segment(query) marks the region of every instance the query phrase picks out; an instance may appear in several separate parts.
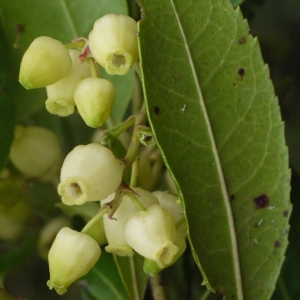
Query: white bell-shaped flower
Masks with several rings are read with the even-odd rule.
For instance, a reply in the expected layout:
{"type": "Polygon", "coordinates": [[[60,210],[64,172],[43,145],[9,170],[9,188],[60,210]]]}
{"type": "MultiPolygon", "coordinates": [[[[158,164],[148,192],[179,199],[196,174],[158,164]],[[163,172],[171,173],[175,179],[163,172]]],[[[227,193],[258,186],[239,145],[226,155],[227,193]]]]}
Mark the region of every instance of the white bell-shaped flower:
{"type": "Polygon", "coordinates": [[[74,113],[75,104],[74,99],[74,92],[77,86],[82,80],[86,78],[91,77],[90,69],[88,64],[79,60],[80,51],[75,49],[69,49],[69,53],[72,60],[72,67],[70,73],[66,76],[53,84],[46,87],[47,94],[48,98],[46,102],[46,108],[50,113],[59,115],[63,117],[74,113]]]}
{"type": "Polygon", "coordinates": [[[54,288],[59,295],[64,294],[69,286],[75,281],[89,272],[101,256],[101,249],[96,241],[86,234],[65,227],[60,230],[55,239],[49,252],[48,258],[49,262],[50,280],[46,283],[50,289],[54,288]]]}
{"type": "Polygon", "coordinates": [[[134,64],[138,57],[137,28],[137,24],[135,20],[128,16],[112,14],[109,14],[102,17],[95,22],[92,30],[89,35],[89,47],[95,59],[101,66],[105,68],[108,74],[112,74],[125,75],[129,70],[130,66],[134,64]]]}
{"type": "Polygon", "coordinates": [[[97,143],[92,143],[85,146],[81,145],[74,148],[67,156],[64,161],[61,171],[61,181],[58,187],[58,192],[62,197],[62,202],[68,205],[81,205],[88,201],[97,201],[105,198],[116,191],[122,180],[122,174],[124,166],[122,162],[116,159],[111,150],[97,143]]]}
{"type": "Polygon", "coordinates": [[[59,41],[50,37],[44,36],[40,36],[33,41],[23,56],[21,63],[19,77],[19,82],[27,89],[31,89],[45,87],[52,84],[66,76],[70,71],[72,66],[72,62],[67,48],[59,41]]]}
{"type": "MultiPolygon", "coordinates": [[[[116,211],[113,216],[114,219],[109,219],[107,214],[103,216],[104,225],[108,244],[105,249],[108,252],[116,254],[120,256],[132,256],[134,253],[132,249],[128,244],[125,238],[123,230],[124,224],[132,215],[133,213],[138,211],[132,200],[125,194],[122,198],[120,205],[116,211]]],[[[147,191],[140,188],[131,188],[141,197],[137,197],[138,201],[146,208],[147,208],[154,204],[158,204],[157,198],[147,191]]],[[[113,199],[114,195],[113,195],[101,201],[101,204],[105,204],[113,199]]]]}
{"type": "Polygon", "coordinates": [[[136,212],[128,219],[124,225],[124,234],[127,242],[136,252],[145,257],[156,262],[159,268],[163,268],[172,261],[174,256],[178,251],[178,247],[173,244],[176,238],[176,229],[173,216],[171,214],[168,210],[164,209],[159,205],[155,204],[150,207],[145,211],[136,212]]]}
{"type": "Polygon", "coordinates": [[[62,159],[60,144],[57,136],[51,131],[43,127],[33,126],[25,127],[17,125],[15,128],[15,135],[14,140],[11,146],[9,157],[14,166],[22,172],[27,177],[38,178],[42,180],[51,180],[58,172],[61,165],[62,159]]]}

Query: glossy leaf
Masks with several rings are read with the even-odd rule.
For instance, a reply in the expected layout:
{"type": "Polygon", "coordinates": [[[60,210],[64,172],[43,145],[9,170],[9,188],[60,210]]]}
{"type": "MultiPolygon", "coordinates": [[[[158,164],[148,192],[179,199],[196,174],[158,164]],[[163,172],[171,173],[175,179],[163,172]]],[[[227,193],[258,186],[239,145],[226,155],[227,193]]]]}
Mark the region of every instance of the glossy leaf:
{"type": "Polygon", "coordinates": [[[129,296],[133,300],[144,299],[144,296],[147,285],[148,277],[144,272],[143,269],[144,258],[139,255],[135,253],[134,257],[122,257],[115,255],[114,257],[120,276],[129,296]]]}
{"type": "Polygon", "coordinates": [[[268,67],[263,62],[257,40],[250,36],[247,22],[243,18],[239,9],[234,10],[229,0],[195,0],[187,2],[178,0],[163,1],[155,0],[142,0],[143,18],[140,24],[140,51],[145,93],[149,117],[158,145],[177,184],[185,213],[194,257],[201,270],[206,286],[219,291],[229,299],[269,299],[274,289],[287,245],[288,221],[291,209],[289,201],[289,188],[290,175],[287,150],[284,139],[284,132],[278,104],[269,75],[268,67]]]}

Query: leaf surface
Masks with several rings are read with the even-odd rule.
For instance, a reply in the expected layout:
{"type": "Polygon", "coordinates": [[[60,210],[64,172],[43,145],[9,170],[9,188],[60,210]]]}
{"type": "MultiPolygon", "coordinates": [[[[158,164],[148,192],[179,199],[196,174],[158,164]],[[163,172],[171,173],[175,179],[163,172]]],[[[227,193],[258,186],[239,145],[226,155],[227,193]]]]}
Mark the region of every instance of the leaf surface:
{"type": "Polygon", "coordinates": [[[288,220],[291,209],[289,198],[290,172],[288,168],[288,156],[285,144],[283,127],[278,104],[269,75],[268,67],[263,62],[257,40],[250,35],[248,25],[238,9],[234,10],[229,0],[193,0],[189,1],[171,0],[141,0],[143,17],[139,27],[140,35],[139,40],[144,89],[149,117],[158,145],[178,187],[187,223],[190,241],[195,259],[202,272],[205,284],[213,289],[218,290],[229,299],[270,299],[284,258],[284,253],[287,246],[288,220]]]}

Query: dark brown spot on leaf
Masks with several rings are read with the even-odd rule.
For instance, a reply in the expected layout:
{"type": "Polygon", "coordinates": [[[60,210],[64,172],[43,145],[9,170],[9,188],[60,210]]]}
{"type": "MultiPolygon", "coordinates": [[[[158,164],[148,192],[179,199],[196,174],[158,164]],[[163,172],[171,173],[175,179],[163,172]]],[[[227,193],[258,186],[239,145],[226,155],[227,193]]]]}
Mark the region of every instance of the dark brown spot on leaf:
{"type": "Polygon", "coordinates": [[[242,37],[238,39],[238,44],[245,44],[246,42],[246,38],[244,37],[242,37]]]}
{"type": "Polygon", "coordinates": [[[288,213],[289,214],[287,210],[285,210],[284,212],[283,210],[283,215],[284,217],[288,217],[288,213]]]}
{"type": "Polygon", "coordinates": [[[242,78],[244,76],[245,72],[244,68],[240,68],[238,71],[238,73],[242,78]]]}
{"type": "Polygon", "coordinates": [[[235,195],[233,194],[231,195],[230,196],[230,201],[233,201],[235,199],[235,195]]]}
{"type": "Polygon", "coordinates": [[[160,112],[160,108],[157,106],[154,107],[154,112],[155,114],[159,114],[160,112]]]}
{"type": "Polygon", "coordinates": [[[280,248],[281,244],[279,241],[275,241],[274,243],[274,247],[278,248],[279,246],[280,248]]]}
{"type": "Polygon", "coordinates": [[[254,198],[253,202],[254,201],[256,205],[256,208],[261,209],[261,208],[265,208],[268,205],[269,201],[269,197],[268,197],[264,194],[261,195],[255,198],[254,198]]]}

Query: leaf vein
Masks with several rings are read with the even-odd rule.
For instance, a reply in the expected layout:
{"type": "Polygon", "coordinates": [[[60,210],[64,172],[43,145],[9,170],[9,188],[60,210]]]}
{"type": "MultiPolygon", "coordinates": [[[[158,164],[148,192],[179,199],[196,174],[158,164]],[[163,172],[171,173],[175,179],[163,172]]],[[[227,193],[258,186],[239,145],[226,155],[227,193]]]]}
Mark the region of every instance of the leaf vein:
{"type": "Polygon", "coordinates": [[[237,284],[236,286],[238,299],[243,299],[242,282],[237,242],[235,234],[235,230],[232,211],[229,198],[221,163],[216,144],[213,132],[202,94],[195,67],[191,53],[182,24],[175,5],[174,0],[169,0],[173,8],[184,43],[188,57],[194,80],[195,80],[196,87],[199,98],[199,103],[203,110],[205,120],[209,134],[214,156],[216,161],[216,165],[221,186],[222,194],[224,198],[226,207],[226,211],[228,214],[229,225],[231,238],[231,242],[233,251],[233,257],[234,271],[237,284]]]}

